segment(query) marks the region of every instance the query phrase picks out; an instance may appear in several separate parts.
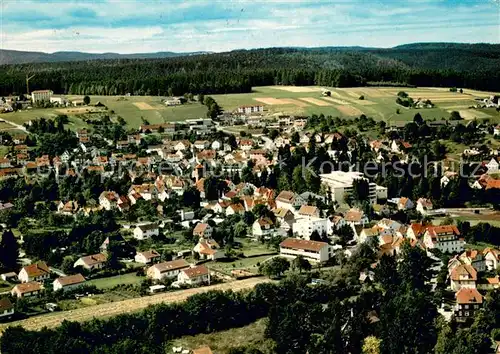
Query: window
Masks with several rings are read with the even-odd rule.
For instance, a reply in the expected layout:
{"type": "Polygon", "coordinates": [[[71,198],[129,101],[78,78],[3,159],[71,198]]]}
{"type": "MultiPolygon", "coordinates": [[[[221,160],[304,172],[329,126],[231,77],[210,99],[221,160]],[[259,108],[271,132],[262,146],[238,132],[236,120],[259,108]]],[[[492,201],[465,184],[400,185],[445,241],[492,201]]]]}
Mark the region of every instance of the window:
{"type": "Polygon", "coordinates": [[[467,310],[465,313],[465,316],[469,317],[467,316],[469,316],[469,312],[467,310]]]}

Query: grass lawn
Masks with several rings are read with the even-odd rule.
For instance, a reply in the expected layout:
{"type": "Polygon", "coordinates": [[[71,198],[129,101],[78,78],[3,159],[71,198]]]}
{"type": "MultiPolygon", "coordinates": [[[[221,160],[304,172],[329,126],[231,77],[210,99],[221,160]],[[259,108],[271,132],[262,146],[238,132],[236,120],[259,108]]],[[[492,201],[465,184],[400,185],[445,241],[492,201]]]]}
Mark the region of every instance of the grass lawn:
{"type": "MultiPolygon", "coordinates": [[[[379,120],[384,120],[390,124],[412,120],[417,111],[427,120],[448,118],[453,110],[460,111],[465,119],[487,119],[500,122],[500,114],[494,109],[470,109],[468,107],[476,104],[475,97],[488,97],[490,93],[466,90],[463,94],[450,92],[445,88],[402,88],[380,87],[326,88],[331,91],[331,97],[322,97],[322,87],[293,87],[266,86],[254,87],[252,93],[211,95],[225,111],[233,111],[240,106],[263,103],[269,114],[278,113],[300,115],[323,114],[338,117],[358,116],[364,114],[379,120]],[[436,105],[433,109],[410,109],[397,105],[395,101],[398,91],[405,91],[414,99],[429,99],[436,105]],[[359,100],[359,96],[364,96],[364,100],[359,100]]],[[[136,128],[142,124],[142,117],[152,124],[206,117],[207,107],[197,102],[191,102],[175,107],[168,107],[162,104],[160,96],[90,96],[92,105],[99,101],[108,107],[108,114],[113,118],[120,116],[126,120],[129,128],[136,128]]],[[[61,113],[60,108],[36,109],[0,114],[0,118],[20,124],[41,117],[52,118],[61,113]]],[[[75,112],[68,113],[70,120],[69,129],[78,129],[87,125],[81,118],[89,115],[80,116],[75,112]]],[[[70,98],[80,98],[84,96],[71,96],[70,98]]]]}
{"type": "Polygon", "coordinates": [[[239,259],[229,262],[220,261],[207,263],[208,267],[215,270],[219,270],[225,273],[229,273],[233,270],[245,270],[257,274],[260,263],[261,264],[273,256],[271,255],[264,256],[259,256],[248,258],[243,258],[239,259]]]}
{"type": "Polygon", "coordinates": [[[182,337],[171,342],[172,346],[179,347],[179,346],[192,350],[204,346],[209,346],[214,353],[223,354],[227,354],[233,348],[244,346],[252,346],[260,350],[266,354],[272,353],[269,349],[273,343],[269,340],[264,338],[264,333],[266,325],[266,319],[261,319],[249,325],[239,328],[234,328],[229,330],[211,333],[209,334],[201,334],[194,336],[188,336],[182,337]]]}
{"type": "Polygon", "coordinates": [[[133,273],[129,273],[127,274],[119,275],[111,277],[93,279],[87,282],[88,285],[95,285],[99,289],[108,289],[118,285],[126,285],[131,284],[140,285],[141,281],[145,279],[145,277],[140,277],[133,273]]]}

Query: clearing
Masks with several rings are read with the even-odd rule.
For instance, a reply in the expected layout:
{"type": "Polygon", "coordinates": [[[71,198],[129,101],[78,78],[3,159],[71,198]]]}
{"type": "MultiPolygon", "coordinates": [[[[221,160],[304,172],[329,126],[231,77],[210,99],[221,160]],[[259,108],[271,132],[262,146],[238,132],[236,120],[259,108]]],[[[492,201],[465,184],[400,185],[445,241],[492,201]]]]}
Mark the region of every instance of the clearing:
{"type": "Polygon", "coordinates": [[[332,104],[319,99],[309,97],[303,97],[299,99],[315,105],[320,106],[331,106],[332,104]]]}
{"type": "Polygon", "coordinates": [[[133,104],[138,108],[141,110],[154,110],[155,108],[149,104],[145,102],[134,102],[133,104]]]}
{"type": "MultiPolygon", "coordinates": [[[[465,89],[463,94],[451,92],[446,88],[370,87],[341,88],[321,87],[265,86],[263,87],[254,87],[250,93],[211,95],[226,112],[231,112],[243,105],[254,105],[258,102],[264,103],[266,112],[271,115],[276,114],[304,115],[321,114],[342,117],[351,117],[362,112],[378,120],[384,120],[390,124],[412,120],[417,111],[427,120],[448,118],[450,114],[447,110],[469,111],[468,107],[477,104],[476,98],[485,98],[495,93],[477,91],[465,89]],[[406,91],[413,99],[428,98],[437,106],[429,109],[403,109],[395,103],[398,91],[406,91]],[[322,97],[322,90],[329,90],[332,97],[322,97]],[[349,105],[355,109],[338,108],[349,105]],[[359,96],[364,96],[365,100],[359,100],[359,96]]],[[[0,114],[0,118],[21,125],[33,119],[42,117],[51,118],[63,113],[68,115],[71,123],[70,129],[82,128],[86,126],[85,119],[97,120],[108,114],[112,119],[121,116],[127,123],[127,128],[138,128],[146,120],[153,124],[197,118],[206,117],[207,107],[197,102],[188,102],[180,106],[166,107],[159,96],[91,96],[91,105],[100,102],[109,109],[103,113],[98,107],[51,108],[43,109],[35,108],[29,110],[0,114]]],[[[493,108],[473,110],[477,119],[488,118],[494,123],[500,121],[500,114],[493,108]]],[[[82,95],[74,98],[82,99],[82,95]]],[[[470,114],[465,112],[464,117],[470,114]]]]}
{"type": "Polygon", "coordinates": [[[360,109],[350,106],[341,105],[337,105],[336,108],[345,115],[348,116],[359,116],[364,113],[360,109]]]}
{"type": "Polygon", "coordinates": [[[172,347],[183,347],[183,349],[188,348],[192,350],[204,346],[209,346],[214,353],[227,354],[229,353],[231,349],[243,346],[251,346],[260,350],[265,354],[272,354],[268,351],[271,346],[269,342],[271,340],[265,338],[266,319],[264,318],[253,323],[243,327],[205,334],[200,334],[193,336],[187,336],[171,341],[172,347]]]}
{"type": "Polygon", "coordinates": [[[263,277],[256,277],[243,280],[196,288],[188,289],[148,296],[81,308],[74,310],[57,312],[3,324],[0,324],[0,332],[11,326],[20,326],[28,330],[41,330],[43,327],[52,328],[60,325],[64,320],[81,322],[91,320],[94,318],[106,318],[122,314],[136,312],[142,310],[151,305],[163,303],[170,303],[184,301],[190,296],[212,290],[225,290],[239,291],[251,289],[258,284],[270,282],[272,281],[263,277]]]}
{"type": "Polygon", "coordinates": [[[271,86],[271,88],[295,93],[308,92],[320,92],[324,90],[324,89],[320,87],[298,86],[271,86]]]}

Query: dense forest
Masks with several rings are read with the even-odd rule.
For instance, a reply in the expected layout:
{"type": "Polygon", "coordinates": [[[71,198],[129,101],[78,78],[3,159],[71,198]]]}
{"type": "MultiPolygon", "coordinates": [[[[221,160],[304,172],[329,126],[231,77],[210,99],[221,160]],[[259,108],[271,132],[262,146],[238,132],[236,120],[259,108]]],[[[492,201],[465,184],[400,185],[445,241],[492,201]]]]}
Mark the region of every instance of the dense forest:
{"type": "Polygon", "coordinates": [[[343,87],[367,85],[371,82],[382,82],[421,86],[463,87],[486,90],[500,90],[500,45],[418,44],[386,49],[354,48],[276,48],[249,50],[241,50],[223,53],[195,55],[180,57],[156,59],[129,59],[97,60],[55,63],[46,63],[0,66],[0,95],[18,94],[26,91],[26,74],[36,74],[30,82],[30,89],[51,89],[58,94],[81,94],[114,95],[129,93],[136,95],[180,95],[187,92],[198,93],[229,93],[250,92],[253,86],[272,85],[314,85],[343,87]]]}

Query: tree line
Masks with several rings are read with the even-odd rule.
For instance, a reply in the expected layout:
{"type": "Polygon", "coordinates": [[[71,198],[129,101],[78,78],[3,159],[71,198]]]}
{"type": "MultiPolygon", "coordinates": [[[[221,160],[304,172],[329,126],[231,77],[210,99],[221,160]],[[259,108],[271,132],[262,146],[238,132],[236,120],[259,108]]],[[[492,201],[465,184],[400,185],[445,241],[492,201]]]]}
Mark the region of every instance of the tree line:
{"type": "Polygon", "coordinates": [[[385,50],[346,50],[320,49],[310,50],[287,48],[279,48],[232,51],[234,52],[160,59],[122,59],[58,63],[44,63],[25,65],[5,65],[0,67],[0,95],[26,92],[25,81],[27,72],[37,74],[30,82],[30,89],[50,89],[59,94],[102,95],[122,95],[128,93],[136,95],[182,95],[186,93],[233,93],[250,92],[253,86],[276,85],[313,85],[345,87],[366,85],[371,82],[387,82],[420,86],[466,87],[475,89],[500,90],[500,60],[498,51],[482,48],[470,47],[466,48],[385,50]]]}

